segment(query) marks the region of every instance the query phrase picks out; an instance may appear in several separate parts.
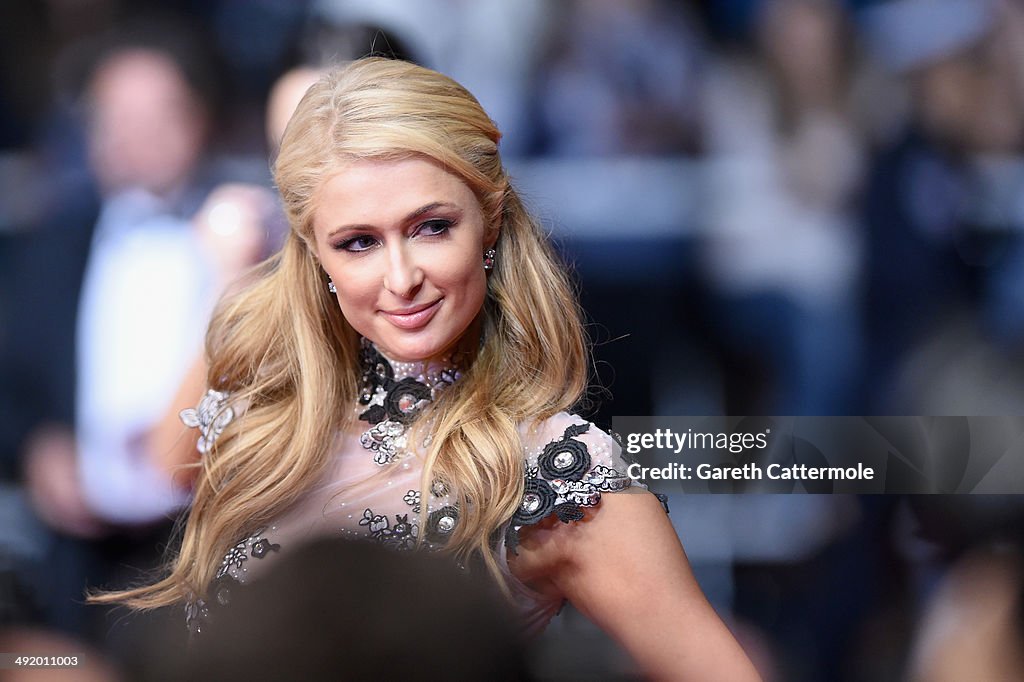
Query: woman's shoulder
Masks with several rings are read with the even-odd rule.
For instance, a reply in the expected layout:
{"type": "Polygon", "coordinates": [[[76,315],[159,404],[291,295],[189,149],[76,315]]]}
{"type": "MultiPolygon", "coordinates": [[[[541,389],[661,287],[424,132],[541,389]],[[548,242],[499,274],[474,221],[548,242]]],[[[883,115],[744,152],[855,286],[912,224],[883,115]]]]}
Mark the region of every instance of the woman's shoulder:
{"type": "Polygon", "coordinates": [[[577,415],[562,412],[547,418],[526,421],[519,426],[524,456],[524,492],[522,501],[513,518],[506,534],[506,545],[514,552],[518,542],[519,529],[536,524],[552,514],[565,523],[582,520],[585,508],[598,506],[604,493],[612,493],[643,486],[633,481],[628,472],[629,464],[624,457],[622,448],[614,436],[577,415]]]}
{"type": "Polygon", "coordinates": [[[579,468],[585,473],[599,467],[614,468],[624,475],[629,462],[625,461],[623,450],[614,433],[606,431],[576,414],[560,412],[545,419],[531,419],[520,424],[519,430],[527,467],[543,467],[541,474],[550,474],[549,478],[572,478],[579,468]]]}

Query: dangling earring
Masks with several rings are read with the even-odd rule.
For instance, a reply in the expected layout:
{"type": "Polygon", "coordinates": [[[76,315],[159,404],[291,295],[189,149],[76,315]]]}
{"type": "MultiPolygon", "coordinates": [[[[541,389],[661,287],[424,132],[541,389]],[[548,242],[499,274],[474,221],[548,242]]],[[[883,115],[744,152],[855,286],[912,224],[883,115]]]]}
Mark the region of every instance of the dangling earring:
{"type": "Polygon", "coordinates": [[[495,264],[496,251],[493,247],[484,252],[483,259],[483,266],[484,270],[489,271],[493,269],[495,264]]]}
{"type": "Polygon", "coordinates": [[[329,276],[328,291],[333,294],[336,294],[337,292],[336,286],[332,279],[331,280],[329,276]]]}

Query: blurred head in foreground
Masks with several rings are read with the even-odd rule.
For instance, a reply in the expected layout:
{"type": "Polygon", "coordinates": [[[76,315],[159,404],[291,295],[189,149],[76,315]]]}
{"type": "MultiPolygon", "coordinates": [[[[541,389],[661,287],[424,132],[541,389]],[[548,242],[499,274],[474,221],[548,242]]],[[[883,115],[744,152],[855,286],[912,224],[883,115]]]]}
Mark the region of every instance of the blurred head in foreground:
{"type": "Polygon", "coordinates": [[[155,643],[146,663],[146,679],[260,680],[265,679],[376,679],[526,680],[525,664],[514,621],[505,604],[484,575],[470,575],[440,557],[418,552],[401,554],[367,543],[321,540],[305,546],[283,560],[275,570],[246,589],[233,591],[230,607],[219,611],[213,625],[199,638],[189,656],[182,658],[155,643]]]}

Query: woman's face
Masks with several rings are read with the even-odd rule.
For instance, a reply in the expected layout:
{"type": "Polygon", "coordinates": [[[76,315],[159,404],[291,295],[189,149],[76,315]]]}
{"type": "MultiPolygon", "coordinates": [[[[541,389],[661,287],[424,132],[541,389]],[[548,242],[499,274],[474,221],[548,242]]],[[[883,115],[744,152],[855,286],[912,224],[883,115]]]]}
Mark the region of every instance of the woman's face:
{"type": "Polygon", "coordinates": [[[495,242],[497,233],[486,228],[481,208],[473,192],[460,179],[423,158],[395,160],[360,160],[350,163],[324,183],[317,196],[313,224],[316,252],[321,264],[336,285],[339,307],[352,327],[395,361],[418,361],[439,357],[452,350],[481,310],[486,292],[486,273],[483,267],[483,252],[495,242]]]}

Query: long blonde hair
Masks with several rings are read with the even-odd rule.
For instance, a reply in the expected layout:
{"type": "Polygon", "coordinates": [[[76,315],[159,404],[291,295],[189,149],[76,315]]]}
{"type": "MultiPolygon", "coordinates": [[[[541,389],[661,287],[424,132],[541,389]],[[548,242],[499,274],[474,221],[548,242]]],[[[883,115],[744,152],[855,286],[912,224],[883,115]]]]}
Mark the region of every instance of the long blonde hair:
{"type": "Polygon", "coordinates": [[[312,217],[319,188],[346,163],[355,159],[428,158],[463,180],[474,192],[490,225],[498,228],[497,257],[482,314],[482,344],[470,369],[431,405],[432,439],[425,455],[422,488],[435,479],[443,480],[459,501],[459,521],[446,548],[463,560],[478,556],[502,585],[503,573],[491,549],[493,533],[509,521],[521,499],[523,488],[523,451],[516,425],[530,418],[546,418],[577,403],[587,384],[587,347],[578,304],[566,274],[541,231],[509,183],[498,152],[499,130],[468,91],[445,75],[405,62],[369,57],[327,74],[307,92],[287,127],[275,165],[275,178],[292,229],[281,252],[263,264],[256,283],[219,305],[207,333],[208,386],[231,393],[233,401],[248,405],[243,416],[230,423],[203,459],[179,552],[166,578],[150,586],[98,596],[97,601],[120,601],[137,608],[153,608],[204,595],[227,548],[289,507],[324,470],[335,434],[352,418],[350,404],[359,386],[359,340],[330,293],[312,248],[312,217]]]}

